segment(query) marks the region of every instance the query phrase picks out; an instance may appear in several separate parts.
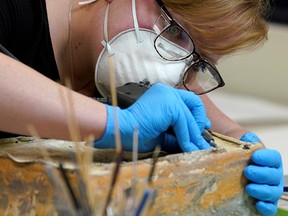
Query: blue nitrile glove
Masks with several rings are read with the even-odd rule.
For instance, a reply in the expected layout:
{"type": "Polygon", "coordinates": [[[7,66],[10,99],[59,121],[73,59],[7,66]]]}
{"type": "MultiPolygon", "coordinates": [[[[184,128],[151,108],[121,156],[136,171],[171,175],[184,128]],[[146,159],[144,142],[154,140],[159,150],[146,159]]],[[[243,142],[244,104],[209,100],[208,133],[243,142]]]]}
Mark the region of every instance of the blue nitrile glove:
{"type": "MultiPolygon", "coordinates": [[[[278,151],[269,149],[262,149],[254,152],[252,156],[253,165],[250,165],[245,168],[244,173],[247,179],[251,181],[246,187],[246,192],[251,196],[257,199],[256,208],[262,215],[267,216],[271,216],[277,214],[277,203],[283,192],[284,177],[283,172],[282,159],[280,154],[278,151]]],[[[248,132],[242,136],[240,140],[248,142],[262,142],[257,135],[251,132],[248,132]]]]}
{"type": "Polygon", "coordinates": [[[254,133],[249,131],[250,132],[245,133],[240,139],[242,141],[254,143],[257,142],[261,142],[260,138],[254,133]]]}
{"type": "MultiPolygon", "coordinates": [[[[280,153],[278,151],[269,149],[261,149],[253,152],[252,158],[253,164],[246,167],[243,173],[250,182],[246,187],[246,192],[252,197],[257,198],[256,206],[257,210],[264,216],[274,216],[277,212],[277,203],[283,192],[284,179],[282,161],[280,153]]],[[[260,142],[260,140],[256,135],[251,132],[246,133],[240,140],[248,142],[260,142]]]]}
{"type": "Polygon", "coordinates": [[[101,139],[94,142],[94,147],[99,148],[115,148],[114,111],[117,109],[118,122],[123,150],[132,151],[133,131],[136,126],[139,131],[139,141],[138,148],[139,152],[144,152],[153,151],[156,145],[174,148],[179,145],[184,152],[188,152],[201,149],[206,149],[211,148],[201,135],[201,131],[205,128],[207,121],[205,109],[200,97],[191,92],[174,88],[158,83],[156,83],[151,87],[132,105],[126,109],[121,109],[118,107],[114,107],[107,105],[108,119],[105,133],[101,139]],[[173,135],[165,133],[169,126],[173,127],[176,137],[173,135]]]}

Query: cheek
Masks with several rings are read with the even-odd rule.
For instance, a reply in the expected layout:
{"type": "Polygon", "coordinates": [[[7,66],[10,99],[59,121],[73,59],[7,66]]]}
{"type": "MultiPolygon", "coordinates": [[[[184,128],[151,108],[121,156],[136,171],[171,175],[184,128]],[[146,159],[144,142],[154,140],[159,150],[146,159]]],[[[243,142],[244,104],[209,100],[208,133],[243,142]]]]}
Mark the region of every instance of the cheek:
{"type": "Polygon", "coordinates": [[[157,20],[161,14],[159,7],[155,4],[146,4],[140,9],[142,10],[137,10],[137,15],[138,23],[140,28],[144,28],[146,29],[153,30],[153,27],[157,20]]]}
{"type": "Polygon", "coordinates": [[[140,28],[149,29],[149,30],[153,30],[153,27],[156,22],[157,18],[153,19],[152,20],[150,19],[138,21],[140,23],[138,23],[140,28]]]}
{"type": "Polygon", "coordinates": [[[134,21],[130,20],[126,19],[125,22],[120,22],[112,23],[108,26],[109,30],[109,40],[110,40],[114,37],[121,32],[125,31],[134,27],[133,22],[134,21]]]}

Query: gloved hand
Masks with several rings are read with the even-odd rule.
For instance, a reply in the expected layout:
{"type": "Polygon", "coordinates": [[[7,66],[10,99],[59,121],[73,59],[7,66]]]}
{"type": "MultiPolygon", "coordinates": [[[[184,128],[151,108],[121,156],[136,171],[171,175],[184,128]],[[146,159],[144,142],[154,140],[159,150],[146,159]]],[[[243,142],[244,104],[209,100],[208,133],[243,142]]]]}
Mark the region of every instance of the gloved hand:
{"type": "MultiPolygon", "coordinates": [[[[246,187],[246,192],[252,197],[257,198],[256,206],[257,210],[264,216],[271,216],[277,214],[277,203],[283,192],[283,185],[284,181],[282,161],[280,153],[278,151],[269,149],[261,149],[254,152],[252,156],[252,160],[254,164],[247,166],[244,171],[245,176],[250,182],[246,187]]],[[[250,136],[253,132],[248,132],[251,134],[245,137],[250,137],[250,140],[241,140],[246,141],[259,142],[260,138],[256,139],[256,135],[250,136]]]]}
{"type": "Polygon", "coordinates": [[[250,132],[245,133],[240,139],[242,141],[254,143],[257,142],[261,142],[260,138],[254,133],[249,131],[250,132]]]}
{"type": "Polygon", "coordinates": [[[133,134],[133,130],[137,127],[139,131],[139,135],[138,152],[144,152],[153,151],[156,145],[160,145],[165,148],[176,149],[179,144],[183,152],[188,152],[201,149],[207,149],[211,148],[201,135],[201,133],[209,122],[206,117],[205,108],[200,98],[191,92],[174,88],[158,83],[156,83],[151,87],[132,105],[126,109],[121,109],[118,107],[114,107],[107,105],[108,119],[105,133],[101,139],[94,142],[94,147],[99,148],[115,148],[115,133],[114,124],[115,120],[114,111],[117,110],[118,124],[120,132],[122,149],[132,151],[133,134]],[[164,132],[172,125],[176,136],[164,132]]]}

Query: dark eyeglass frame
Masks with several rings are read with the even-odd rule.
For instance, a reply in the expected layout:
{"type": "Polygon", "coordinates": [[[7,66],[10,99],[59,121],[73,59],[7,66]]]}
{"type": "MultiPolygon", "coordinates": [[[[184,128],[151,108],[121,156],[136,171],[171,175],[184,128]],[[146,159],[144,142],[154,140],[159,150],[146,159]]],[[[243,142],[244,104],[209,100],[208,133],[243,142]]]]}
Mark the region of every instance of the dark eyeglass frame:
{"type": "MultiPolygon", "coordinates": [[[[198,93],[198,95],[205,94],[214,90],[220,87],[226,86],[225,85],[225,83],[218,70],[215,65],[202,58],[200,54],[196,51],[195,46],[195,45],[192,38],[188,32],[175,20],[172,17],[162,0],[156,0],[156,1],[159,6],[161,10],[162,14],[169,22],[170,24],[161,31],[157,36],[154,41],[154,47],[158,54],[164,59],[170,61],[179,61],[184,60],[191,57],[192,55],[191,64],[186,70],[183,77],[184,78],[189,69],[194,66],[194,65],[202,62],[209,65],[213,70],[214,71],[210,71],[214,78],[218,80],[218,85],[211,89],[202,93],[198,93]],[[181,28],[187,35],[191,41],[193,46],[193,49],[191,53],[181,58],[173,60],[170,60],[163,57],[159,52],[156,47],[156,41],[167,28],[168,28],[175,25],[181,28]]],[[[182,80],[182,83],[185,88],[189,91],[191,91],[185,84],[184,80],[182,80]]]]}

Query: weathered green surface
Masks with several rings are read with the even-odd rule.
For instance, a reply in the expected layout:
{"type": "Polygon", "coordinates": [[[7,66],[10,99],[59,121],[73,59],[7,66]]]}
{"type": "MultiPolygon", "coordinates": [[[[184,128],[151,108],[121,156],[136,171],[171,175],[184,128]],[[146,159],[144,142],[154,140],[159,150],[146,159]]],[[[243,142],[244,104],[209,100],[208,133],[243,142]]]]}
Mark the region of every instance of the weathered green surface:
{"type": "Polygon", "coordinates": [[[276,215],[277,216],[288,216],[288,209],[282,208],[281,209],[279,206],[278,211],[276,215]]]}

